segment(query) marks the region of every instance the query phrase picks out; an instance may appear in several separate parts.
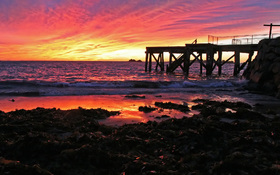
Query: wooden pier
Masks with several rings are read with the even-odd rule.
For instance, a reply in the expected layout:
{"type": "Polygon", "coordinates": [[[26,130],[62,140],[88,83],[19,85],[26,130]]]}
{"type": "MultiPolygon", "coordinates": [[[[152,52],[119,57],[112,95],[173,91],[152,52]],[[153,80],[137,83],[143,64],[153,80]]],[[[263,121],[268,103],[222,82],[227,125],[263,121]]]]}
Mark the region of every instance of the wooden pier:
{"type": "Polygon", "coordinates": [[[165,66],[164,53],[169,53],[169,61],[166,67],[166,72],[171,72],[175,71],[179,66],[187,76],[188,76],[190,67],[197,60],[200,64],[200,74],[202,74],[203,67],[206,70],[206,75],[211,75],[216,66],[218,67],[218,74],[221,75],[222,71],[222,66],[233,58],[234,64],[233,76],[237,76],[244,67],[251,62],[254,52],[257,51],[257,44],[235,45],[217,45],[208,43],[206,44],[186,44],[185,46],[163,47],[147,47],[146,50],[145,71],[151,72],[152,68],[152,60],[156,60],[156,65],[155,70],[158,70],[159,67],[161,71],[165,71],[165,66]],[[240,53],[248,53],[248,59],[244,63],[240,64],[240,53]],[[230,58],[223,59],[223,52],[235,52],[230,58]],[[217,59],[214,58],[215,54],[217,54],[217,59]]]}

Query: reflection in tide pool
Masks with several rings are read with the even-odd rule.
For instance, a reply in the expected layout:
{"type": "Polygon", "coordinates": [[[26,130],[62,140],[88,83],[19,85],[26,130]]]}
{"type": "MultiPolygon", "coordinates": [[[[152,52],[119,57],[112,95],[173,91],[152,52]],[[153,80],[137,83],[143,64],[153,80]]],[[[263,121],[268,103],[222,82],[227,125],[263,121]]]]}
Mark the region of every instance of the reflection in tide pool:
{"type": "MultiPolygon", "coordinates": [[[[182,100],[168,95],[161,95],[160,98],[153,95],[146,95],[144,99],[135,99],[127,98],[121,95],[93,95],[91,96],[65,96],[43,97],[1,97],[0,102],[1,110],[5,112],[12,111],[18,109],[33,109],[38,107],[49,108],[55,108],[63,110],[74,109],[80,107],[88,109],[93,108],[100,108],[105,109],[111,111],[119,111],[122,113],[116,116],[112,116],[107,119],[98,121],[102,124],[113,125],[118,125],[151,121],[160,121],[164,119],[156,118],[163,115],[167,115],[171,117],[181,118],[184,116],[188,117],[192,116],[192,112],[188,113],[183,113],[179,111],[174,110],[158,109],[154,111],[149,113],[145,113],[138,110],[139,106],[154,106],[155,101],[162,102],[172,102],[180,104],[186,103],[188,100],[182,100]],[[13,102],[10,100],[12,99],[16,100],[13,102]]],[[[188,99],[195,98],[193,97],[188,99]]]]}

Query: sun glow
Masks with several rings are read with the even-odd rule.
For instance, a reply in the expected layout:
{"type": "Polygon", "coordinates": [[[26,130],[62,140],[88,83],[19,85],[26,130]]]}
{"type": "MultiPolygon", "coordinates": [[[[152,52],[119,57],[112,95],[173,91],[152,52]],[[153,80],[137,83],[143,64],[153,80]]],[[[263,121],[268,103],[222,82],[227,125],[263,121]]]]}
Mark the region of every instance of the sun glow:
{"type": "Polygon", "coordinates": [[[112,57],[117,60],[121,60],[136,59],[141,59],[141,61],[144,57],[145,49],[135,49],[131,48],[133,49],[126,49],[118,50],[110,52],[105,52],[107,53],[100,54],[99,58],[101,59],[112,58],[112,57]]]}
{"type": "Polygon", "coordinates": [[[170,1],[166,0],[145,1],[139,0],[126,2],[119,0],[113,2],[108,0],[100,1],[85,0],[81,1],[54,0],[50,1],[35,1],[31,0],[17,1],[12,1],[2,0],[0,4],[0,60],[111,60],[144,59],[145,55],[145,47],[150,46],[166,46],[183,45],[196,39],[200,42],[207,42],[207,35],[221,36],[226,35],[254,34],[264,31],[263,24],[268,22],[279,23],[279,13],[280,3],[275,0],[269,2],[257,3],[250,0],[237,0],[222,3],[216,0],[212,1],[206,0],[191,3],[179,0],[170,1]],[[191,10],[193,9],[200,9],[199,11],[191,10]]]}

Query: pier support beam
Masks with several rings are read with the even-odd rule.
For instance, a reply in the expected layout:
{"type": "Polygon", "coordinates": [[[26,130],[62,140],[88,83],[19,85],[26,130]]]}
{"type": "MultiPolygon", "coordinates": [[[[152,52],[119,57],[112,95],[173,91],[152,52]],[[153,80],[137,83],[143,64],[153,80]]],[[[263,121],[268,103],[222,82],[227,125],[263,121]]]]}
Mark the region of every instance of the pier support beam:
{"type": "Polygon", "coordinates": [[[203,56],[201,52],[199,53],[200,65],[200,75],[202,75],[203,69],[203,60],[202,56],[203,56]]]}
{"type": "Polygon", "coordinates": [[[169,52],[169,67],[172,63],[172,59],[173,55],[172,52],[169,52]]]}
{"type": "Polygon", "coordinates": [[[245,45],[216,45],[207,43],[209,44],[186,44],[185,46],[165,47],[146,47],[146,56],[145,71],[151,72],[152,68],[152,59],[155,59],[156,63],[153,65],[156,65],[155,69],[158,69],[160,66],[160,71],[164,71],[165,67],[164,62],[164,54],[169,52],[169,63],[166,67],[166,72],[174,72],[179,66],[182,70],[182,71],[188,75],[191,65],[197,61],[199,62],[200,74],[202,74],[204,69],[206,69],[206,75],[212,75],[213,71],[217,65],[218,69],[218,74],[221,75],[222,73],[222,66],[234,58],[234,68],[233,73],[236,77],[240,72],[246,65],[246,64],[250,64],[254,51],[257,51],[257,44],[245,45]],[[240,53],[248,53],[249,57],[247,61],[241,65],[240,62],[240,53]],[[234,53],[231,57],[224,61],[223,61],[222,57],[224,56],[223,52],[232,52],[234,53]],[[217,60],[213,57],[218,52],[218,56],[217,60]],[[206,56],[206,60],[203,61],[204,53],[206,56]],[[192,61],[192,56],[195,57],[192,61]]]}
{"type": "Polygon", "coordinates": [[[222,70],[222,50],[219,49],[218,54],[217,67],[218,65],[218,75],[221,76],[222,70]]]}
{"type": "Polygon", "coordinates": [[[187,77],[189,74],[190,60],[190,52],[191,51],[187,50],[184,55],[184,72],[186,75],[187,77]]]}
{"type": "Polygon", "coordinates": [[[206,74],[207,76],[212,74],[213,68],[212,70],[213,65],[213,61],[214,57],[213,49],[212,47],[208,47],[207,49],[206,64],[206,74]]]}
{"type": "Polygon", "coordinates": [[[147,51],[144,53],[146,53],[145,64],[145,72],[147,72],[148,66],[148,57],[149,55],[147,51]]]}
{"type": "Polygon", "coordinates": [[[149,56],[149,72],[151,72],[152,66],[152,57],[153,53],[150,53],[149,56]]]}
{"type": "Polygon", "coordinates": [[[161,56],[159,59],[161,70],[162,71],[164,71],[164,53],[163,52],[160,54],[161,56]]]}
{"type": "Polygon", "coordinates": [[[234,72],[234,76],[237,76],[239,74],[240,70],[240,52],[241,51],[237,50],[235,52],[235,59],[234,72]]]}

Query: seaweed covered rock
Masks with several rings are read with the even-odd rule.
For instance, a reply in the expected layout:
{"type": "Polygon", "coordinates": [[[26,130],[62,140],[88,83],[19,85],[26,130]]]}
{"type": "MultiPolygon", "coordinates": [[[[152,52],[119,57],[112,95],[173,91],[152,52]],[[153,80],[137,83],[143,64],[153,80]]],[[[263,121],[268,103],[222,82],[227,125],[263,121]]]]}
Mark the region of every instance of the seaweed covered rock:
{"type": "Polygon", "coordinates": [[[89,111],[96,115],[102,111],[106,114],[108,111],[98,110],[94,112],[94,110],[85,111],[82,109],[65,111],[54,109],[21,110],[0,115],[0,156],[0,174],[65,174],[69,175],[84,174],[178,174],[279,174],[279,157],[280,131],[279,127],[280,119],[277,115],[268,118],[259,113],[252,111],[251,106],[244,103],[221,102],[199,99],[197,108],[201,113],[192,117],[179,119],[171,118],[159,123],[152,121],[143,123],[124,125],[117,128],[101,125],[90,116],[89,111]],[[227,107],[236,112],[226,111],[227,107]]]}
{"type": "Polygon", "coordinates": [[[28,175],[32,174],[41,175],[53,175],[53,174],[46,170],[41,168],[40,166],[36,164],[32,166],[22,164],[18,161],[8,160],[2,157],[0,157],[0,166],[1,168],[0,173],[3,174],[11,174],[28,175]]]}
{"type": "Polygon", "coordinates": [[[140,106],[138,109],[138,110],[143,112],[146,113],[148,113],[156,110],[158,109],[150,106],[140,106]]]}
{"type": "Polygon", "coordinates": [[[250,80],[248,87],[250,89],[256,90],[260,90],[271,95],[273,95],[279,98],[280,98],[280,37],[279,37],[275,39],[265,39],[259,42],[258,47],[258,53],[254,60],[252,62],[247,68],[244,72],[243,76],[250,80]]]}
{"type": "Polygon", "coordinates": [[[177,103],[168,102],[164,103],[166,102],[155,102],[155,106],[165,109],[173,109],[178,110],[182,112],[187,112],[191,110],[189,108],[188,105],[176,104],[177,103]]]}

